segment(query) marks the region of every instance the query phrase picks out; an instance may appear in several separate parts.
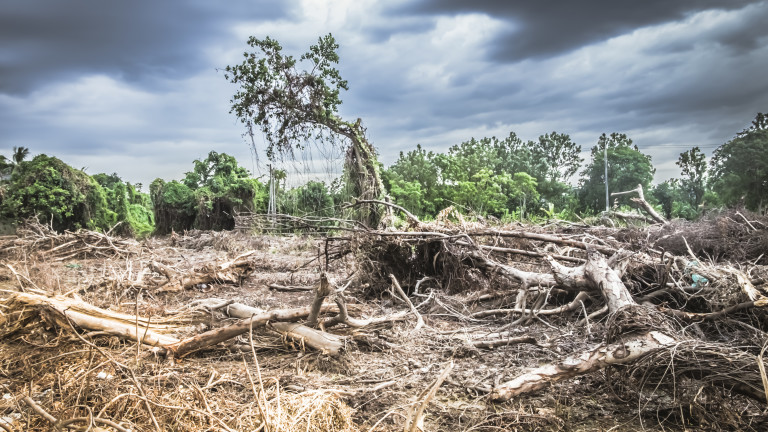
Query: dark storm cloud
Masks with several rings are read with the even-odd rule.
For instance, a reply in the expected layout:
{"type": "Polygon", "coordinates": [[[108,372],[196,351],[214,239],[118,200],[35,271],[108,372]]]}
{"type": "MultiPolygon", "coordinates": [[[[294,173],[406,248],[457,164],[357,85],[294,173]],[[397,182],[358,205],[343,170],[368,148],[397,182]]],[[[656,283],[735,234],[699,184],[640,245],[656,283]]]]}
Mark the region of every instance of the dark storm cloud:
{"type": "Polygon", "coordinates": [[[135,83],[150,84],[191,75],[202,67],[211,67],[205,59],[205,45],[228,34],[233,23],[243,20],[268,20],[284,15],[281,2],[255,1],[229,1],[224,5],[217,2],[197,1],[110,1],[90,0],[44,1],[13,0],[2,2],[0,17],[0,93],[23,94],[41,85],[89,74],[104,74],[135,83]]]}
{"type": "MultiPolygon", "coordinates": [[[[596,0],[588,2],[569,0],[531,1],[463,0],[425,0],[413,5],[400,8],[390,13],[403,13],[442,14],[483,13],[509,22],[510,29],[499,35],[491,52],[495,59],[503,61],[515,61],[527,58],[540,58],[552,56],[629,32],[637,28],[681,19],[693,13],[714,8],[733,10],[758,1],[752,0],[649,0],[645,1],[629,0],[596,0]]],[[[732,35],[725,42],[737,45],[753,45],[756,40],[751,31],[732,35]]]]}

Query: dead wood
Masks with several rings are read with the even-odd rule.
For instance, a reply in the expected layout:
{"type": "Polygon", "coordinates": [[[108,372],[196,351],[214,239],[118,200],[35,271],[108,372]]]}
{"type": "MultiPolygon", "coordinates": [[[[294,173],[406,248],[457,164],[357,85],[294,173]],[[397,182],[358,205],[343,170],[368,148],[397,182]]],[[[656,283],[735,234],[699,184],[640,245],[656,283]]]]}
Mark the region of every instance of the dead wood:
{"type": "Polygon", "coordinates": [[[617,192],[611,193],[611,197],[632,194],[636,193],[639,197],[635,198],[630,199],[644,210],[658,223],[665,224],[669,222],[656,212],[653,208],[645,199],[642,185],[638,184],[637,188],[629,191],[617,192]]]}
{"type": "Polygon", "coordinates": [[[395,292],[404,300],[409,307],[411,312],[415,315],[417,319],[417,323],[415,327],[412,331],[414,333],[421,329],[425,324],[423,318],[405,293],[397,280],[394,275],[390,274],[390,278],[392,281],[395,292]]]}
{"type": "Polygon", "coordinates": [[[251,258],[258,251],[252,250],[241,254],[231,260],[216,264],[206,264],[198,267],[189,272],[178,270],[156,261],[152,261],[148,265],[151,270],[165,277],[166,281],[155,288],[160,292],[176,292],[202,284],[240,284],[255,268],[251,258]]]}
{"type": "Polygon", "coordinates": [[[454,366],[454,362],[452,360],[444,369],[441,373],[429,387],[422,392],[414,403],[411,408],[403,429],[404,432],[411,432],[424,431],[424,419],[426,407],[436,394],[442,384],[448,377],[454,366]]]}
{"type": "Polygon", "coordinates": [[[590,296],[585,292],[583,291],[578,293],[574,299],[569,303],[561,306],[545,309],[522,309],[518,308],[504,309],[487,309],[476,312],[471,315],[474,318],[482,318],[495,315],[504,314],[543,315],[541,316],[562,314],[566,312],[570,312],[582,308],[582,303],[589,300],[590,296]]]}
{"type": "Polygon", "coordinates": [[[494,388],[491,394],[491,398],[496,401],[505,401],[521,394],[531,392],[545,387],[553,383],[598,370],[611,365],[625,364],[636,360],[656,350],[672,346],[676,340],[660,332],[653,331],[641,335],[635,336],[620,343],[599,347],[593,350],[571,356],[556,364],[550,364],[529,370],[512,380],[494,388]]]}
{"type": "Polygon", "coordinates": [[[317,330],[301,324],[284,322],[273,322],[268,325],[274,330],[286,337],[298,342],[300,346],[305,345],[332,356],[338,356],[343,346],[343,339],[339,336],[322,331],[317,330]]]}
{"type": "Polygon", "coordinates": [[[391,323],[406,319],[410,311],[400,312],[379,317],[374,317],[366,319],[362,319],[350,317],[348,313],[348,307],[344,294],[340,292],[335,294],[336,298],[335,300],[339,309],[339,313],[321,323],[320,327],[323,329],[342,324],[358,329],[370,326],[374,326],[387,323],[391,323]]]}
{"type": "Polygon", "coordinates": [[[70,328],[70,323],[83,330],[96,331],[149,345],[162,347],[178,342],[178,339],[167,333],[189,330],[188,322],[174,323],[169,319],[153,321],[149,318],[139,317],[119,313],[96,307],[81,301],[61,296],[51,296],[29,293],[15,293],[6,299],[5,306],[16,314],[8,314],[0,318],[0,327],[4,328],[0,337],[8,337],[23,327],[27,322],[23,316],[31,311],[35,311],[39,314],[51,325],[64,329],[70,328]]]}
{"type": "Polygon", "coordinates": [[[312,303],[309,315],[307,319],[307,326],[314,327],[318,324],[318,319],[321,307],[326,297],[332,294],[333,290],[326,273],[322,272],[320,276],[320,279],[315,291],[315,296],[312,303]]]}
{"type": "MultiPolygon", "coordinates": [[[[705,366],[706,362],[698,363],[697,352],[691,352],[689,356],[681,355],[679,345],[692,343],[679,337],[674,325],[653,309],[637,305],[616,271],[610,268],[604,257],[595,251],[589,251],[585,271],[586,278],[601,292],[611,316],[604,343],[593,349],[570,356],[562,361],[531,369],[512,380],[494,388],[491,396],[494,400],[503,401],[518,395],[543,388],[554,382],[615,365],[630,365],[644,358],[668,351],[675,347],[675,353],[669,361],[680,365],[687,375],[733,390],[758,400],[764,400],[764,394],[756,383],[756,377],[746,378],[722,373],[717,369],[712,369],[713,363],[705,366]]],[[[717,353],[733,352],[733,348],[711,343],[707,348],[717,353]]],[[[746,307],[738,304],[734,310],[746,307]]],[[[692,315],[698,318],[705,318],[700,315],[692,315]]],[[[676,372],[682,370],[675,365],[676,372]]],[[[761,299],[761,306],[767,303],[761,299]]],[[[741,354],[733,353],[736,358],[741,354]]],[[[687,318],[693,317],[685,314],[687,318]]]]}
{"type": "Polygon", "coordinates": [[[62,261],[73,258],[131,256],[141,253],[142,248],[136,240],[114,237],[103,233],[82,229],[75,232],[69,231],[58,233],[48,225],[42,224],[34,218],[24,222],[18,227],[16,236],[6,236],[0,239],[0,254],[20,258],[32,256],[36,258],[57,261],[62,261]]]}
{"type": "Polygon", "coordinates": [[[272,283],[267,286],[270,290],[286,292],[297,292],[312,291],[314,288],[310,286],[289,286],[272,283]]]}
{"type": "MultiPolygon", "coordinates": [[[[271,321],[283,321],[292,322],[307,317],[311,311],[311,307],[271,311],[258,314],[246,319],[243,319],[233,324],[223,327],[214,329],[166,346],[174,354],[176,358],[181,358],[191,353],[227,340],[248,332],[254,327],[262,326],[271,321]]],[[[333,312],[337,310],[336,305],[323,305],[320,312],[333,312]]]]}

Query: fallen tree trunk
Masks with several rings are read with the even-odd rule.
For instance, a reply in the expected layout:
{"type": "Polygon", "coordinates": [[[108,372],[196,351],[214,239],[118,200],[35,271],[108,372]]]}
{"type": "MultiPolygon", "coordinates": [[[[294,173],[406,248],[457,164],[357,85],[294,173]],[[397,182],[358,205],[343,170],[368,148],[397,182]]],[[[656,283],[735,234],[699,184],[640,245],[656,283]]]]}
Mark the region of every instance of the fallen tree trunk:
{"type": "Polygon", "coordinates": [[[610,345],[602,345],[593,350],[571,356],[556,364],[546,365],[532,369],[512,380],[494,388],[491,394],[491,398],[496,401],[505,401],[519,395],[541,389],[553,383],[598,370],[611,365],[625,364],[636,360],[656,350],[671,346],[676,343],[675,339],[656,331],[651,331],[621,343],[610,345]]]}
{"type": "MultiPolygon", "coordinates": [[[[6,301],[7,311],[16,311],[35,310],[39,311],[49,324],[62,328],[67,329],[73,325],[82,329],[101,332],[148,345],[161,347],[176,343],[178,339],[164,333],[188,330],[189,326],[179,325],[189,323],[152,323],[149,318],[139,317],[115,312],[99,308],[81,301],[61,296],[50,296],[28,293],[15,293],[6,301]]],[[[4,337],[19,329],[14,327],[23,321],[17,318],[15,323],[10,321],[14,316],[10,313],[6,312],[0,324],[11,328],[0,335],[4,337]]]]}
{"type": "MultiPolygon", "coordinates": [[[[228,326],[214,329],[204,333],[199,334],[176,343],[166,346],[177,358],[181,358],[193,352],[216,344],[240,335],[249,332],[252,327],[261,326],[271,321],[283,321],[292,322],[307,317],[310,313],[311,307],[299,308],[265,312],[237,322],[228,326]]],[[[320,312],[332,312],[337,311],[337,305],[323,305],[320,312]]]]}
{"type": "Polygon", "coordinates": [[[314,329],[298,323],[280,322],[275,322],[268,325],[274,330],[287,337],[299,342],[299,343],[310,347],[332,356],[338,356],[343,346],[343,341],[341,337],[336,335],[314,329]]]}
{"type": "MultiPolygon", "coordinates": [[[[602,294],[610,314],[606,342],[591,350],[572,355],[560,362],[530,369],[512,380],[494,388],[491,394],[493,400],[504,401],[521,394],[544,388],[550,384],[614,365],[626,365],[635,363],[651,356],[666,355],[668,361],[659,363],[666,371],[670,362],[674,362],[676,371],[740,393],[763,402],[766,397],[761,388],[761,377],[755,373],[729,373],[736,367],[749,371],[747,364],[754,364],[749,355],[720,344],[707,344],[705,352],[698,351],[700,342],[679,339],[672,323],[654,308],[637,305],[616,271],[610,268],[604,257],[595,251],[589,251],[584,270],[587,278],[602,294]],[[674,355],[670,350],[674,347],[674,355]]],[[[645,365],[652,368],[655,364],[645,365]]]]}

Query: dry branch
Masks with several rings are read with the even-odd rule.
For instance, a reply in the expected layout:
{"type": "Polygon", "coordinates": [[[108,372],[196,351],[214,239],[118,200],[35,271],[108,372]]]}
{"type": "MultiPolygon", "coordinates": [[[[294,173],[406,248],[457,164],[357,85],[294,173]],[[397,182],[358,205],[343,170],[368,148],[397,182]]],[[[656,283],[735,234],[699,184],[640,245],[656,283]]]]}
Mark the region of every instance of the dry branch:
{"type": "Polygon", "coordinates": [[[412,407],[403,429],[404,432],[419,432],[424,431],[424,413],[428,404],[434,397],[442,384],[447,378],[454,366],[454,362],[452,360],[431,385],[421,393],[412,407]]]}
{"type": "Polygon", "coordinates": [[[425,324],[423,318],[405,293],[394,275],[390,274],[390,278],[393,284],[393,286],[398,295],[406,302],[410,309],[412,313],[416,316],[417,320],[416,327],[411,332],[416,332],[422,328],[425,324]]]}
{"type": "Polygon", "coordinates": [[[153,271],[166,277],[166,281],[157,288],[161,292],[174,292],[193,287],[200,284],[210,284],[214,283],[219,284],[230,283],[239,285],[254,269],[253,262],[249,259],[258,251],[252,250],[239,255],[232,260],[217,264],[207,264],[199,267],[191,271],[191,274],[188,274],[156,261],[149,262],[149,268],[153,271]]]}
{"type": "MultiPolygon", "coordinates": [[[[174,344],[166,346],[178,358],[183,357],[195,351],[217,344],[245,333],[249,332],[252,327],[262,326],[271,321],[283,321],[292,322],[308,316],[312,307],[305,307],[303,308],[289,309],[266,312],[253,316],[247,319],[243,319],[233,324],[205,332],[186,339],[174,344]]],[[[332,312],[337,310],[336,305],[325,305],[321,308],[321,312],[332,312]]]]}
{"type": "Polygon", "coordinates": [[[316,287],[315,294],[309,315],[307,319],[307,325],[314,328],[318,322],[319,313],[324,300],[333,292],[331,285],[325,272],[321,272],[320,279],[318,286],[316,287]]]}
{"type": "Polygon", "coordinates": [[[590,351],[571,356],[556,364],[551,364],[532,369],[520,375],[516,378],[493,389],[490,397],[496,401],[506,401],[518,395],[534,391],[545,387],[553,383],[604,368],[610,365],[624,364],[635,361],[641,357],[659,349],[667,348],[676,343],[675,339],[655,330],[645,334],[637,336],[620,343],[606,346],[602,346],[590,351]]]}
{"type": "Polygon", "coordinates": [[[629,191],[611,193],[611,197],[637,193],[638,198],[632,198],[632,201],[640,206],[657,222],[663,224],[667,224],[668,221],[656,212],[653,208],[645,199],[642,185],[638,184],[637,188],[629,191]]]}
{"type": "MultiPolygon", "coordinates": [[[[139,341],[146,345],[163,347],[178,342],[178,339],[165,333],[187,330],[188,327],[173,323],[168,324],[152,323],[150,319],[119,313],[96,307],[81,301],[60,296],[50,296],[28,293],[14,293],[5,302],[10,310],[21,311],[29,308],[39,311],[49,323],[65,329],[70,327],[70,322],[79,328],[91,331],[97,331],[134,341],[139,341]]],[[[11,314],[6,314],[0,321],[3,327],[10,327],[10,331],[5,331],[2,336],[6,336],[15,331],[18,323],[10,322],[11,314]]]]}

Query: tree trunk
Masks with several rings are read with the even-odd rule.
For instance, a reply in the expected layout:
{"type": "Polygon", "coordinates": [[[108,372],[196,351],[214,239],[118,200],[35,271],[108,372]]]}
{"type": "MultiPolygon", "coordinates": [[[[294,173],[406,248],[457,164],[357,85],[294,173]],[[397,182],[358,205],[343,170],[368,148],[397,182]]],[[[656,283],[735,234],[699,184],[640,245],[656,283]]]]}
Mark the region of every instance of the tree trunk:
{"type": "MultiPolygon", "coordinates": [[[[179,342],[165,347],[173,352],[177,358],[183,357],[193,352],[209,346],[214,345],[242,334],[249,332],[251,328],[264,325],[270,321],[296,321],[309,315],[311,307],[306,307],[302,308],[290,309],[267,312],[258,315],[254,315],[250,318],[241,320],[231,325],[225,327],[214,329],[204,333],[196,335],[179,342]]],[[[337,305],[324,305],[321,309],[322,312],[337,311],[337,305]]]]}

